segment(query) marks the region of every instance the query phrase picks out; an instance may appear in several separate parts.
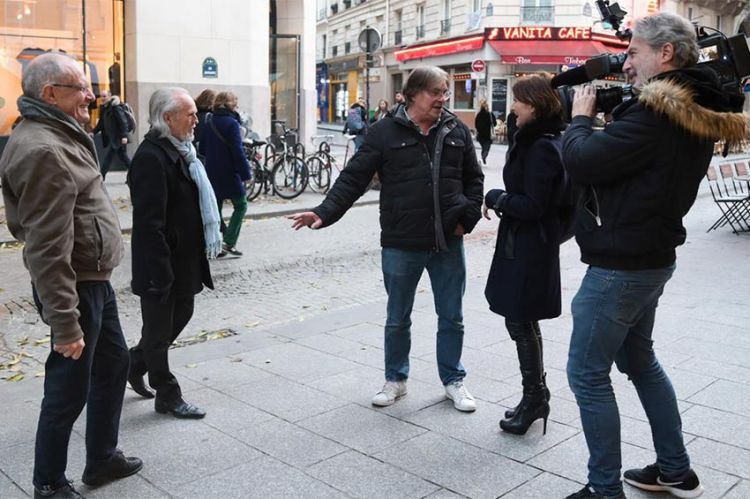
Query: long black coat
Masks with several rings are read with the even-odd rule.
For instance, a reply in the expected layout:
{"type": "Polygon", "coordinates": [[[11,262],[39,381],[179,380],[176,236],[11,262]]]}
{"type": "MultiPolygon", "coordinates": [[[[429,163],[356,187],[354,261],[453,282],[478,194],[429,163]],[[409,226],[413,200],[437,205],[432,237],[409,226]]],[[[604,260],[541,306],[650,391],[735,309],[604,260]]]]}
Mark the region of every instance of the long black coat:
{"type": "Polygon", "coordinates": [[[187,296],[199,293],[205,285],[213,289],[209,265],[206,257],[202,222],[197,187],[190,177],[187,165],[173,145],[165,138],[159,138],[152,129],[145,137],[133,158],[128,179],[133,207],[132,252],[132,292],[137,295],[149,295],[165,300],[171,294],[178,296],[187,296]]]}
{"type": "Polygon", "coordinates": [[[480,109],[475,118],[476,139],[480,143],[492,141],[492,130],[496,125],[496,120],[493,114],[484,109],[480,109]]]}
{"type": "Polygon", "coordinates": [[[546,319],[559,316],[561,312],[559,250],[560,226],[558,199],[562,190],[564,172],[561,157],[561,123],[531,123],[518,131],[515,145],[511,149],[503,174],[506,191],[496,189],[488,192],[485,201],[488,207],[494,208],[502,218],[499,226],[497,242],[485,292],[491,310],[513,321],[519,322],[546,319]]]}

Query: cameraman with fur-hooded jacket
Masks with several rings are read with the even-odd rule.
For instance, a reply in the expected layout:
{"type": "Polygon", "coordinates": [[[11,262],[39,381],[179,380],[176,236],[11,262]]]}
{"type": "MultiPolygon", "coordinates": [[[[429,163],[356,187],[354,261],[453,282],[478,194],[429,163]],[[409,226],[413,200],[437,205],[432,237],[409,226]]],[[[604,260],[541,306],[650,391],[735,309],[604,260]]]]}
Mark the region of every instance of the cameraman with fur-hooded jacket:
{"type": "Polygon", "coordinates": [[[624,498],[620,477],[621,465],[619,413],[609,375],[613,363],[632,380],[650,423],[656,455],[656,464],[624,472],[625,482],[648,491],[665,491],[681,497],[697,497],[703,490],[690,462],[683,440],[675,392],[651,345],[657,301],[675,269],[676,247],[684,243],[686,235],[682,220],[695,200],[700,183],[711,160],[715,140],[738,141],[745,137],[747,125],[741,111],[743,95],[722,90],[715,71],[697,64],[699,51],[693,24],[675,14],[661,13],[635,21],[623,69],[639,95],[615,108],[612,122],[602,131],[591,130],[595,111],[595,91],[590,85],[575,94],[572,110],[572,123],[563,141],[563,162],[573,182],[585,186],[576,220],[576,239],[588,269],[572,304],[573,327],[567,368],[568,382],[576,397],[589,452],[587,486],[569,498],[624,498]]]}

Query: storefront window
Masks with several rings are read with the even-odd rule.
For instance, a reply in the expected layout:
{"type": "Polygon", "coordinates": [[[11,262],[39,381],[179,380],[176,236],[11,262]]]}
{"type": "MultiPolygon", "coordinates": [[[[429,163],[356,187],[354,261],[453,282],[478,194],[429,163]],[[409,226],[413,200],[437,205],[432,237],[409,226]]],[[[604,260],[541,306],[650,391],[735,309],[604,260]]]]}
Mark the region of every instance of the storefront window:
{"type": "MultiPolygon", "coordinates": [[[[21,79],[23,68],[35,57],[47,51],[59,51],[67,53],[80,62],[92,85],[95,95],[99,96],[102,90],[109,90],[124,97],[122,58],[123,44],[123,0],[47,0],[43,2],[28,0],[4,0],[0,7],[0,135],[10,134],[11,126],[18,116],[16,101],[21,94],[21,79]]],[[[92,104],[92,126],[98,115],[96,107],[92,104]]]]}
{"type": "Polygon", "coordinates": [[[461,74],[456,74],[454,77],[454,81],[453,100],[454,98],[453,108],[458,110],[474,108],[475,96],[477,89],[477,85],[478,81],[470,78],[469,75],[461,74]]]}
{"type": "Polygon", "coordinates": [[[271,119],[284,121],[288,128],[298,128],[298,112],[299,102],[298,98],[300,85],[299,75],[300,55],[299,51],[300,37],[296,35],[271,35],[270,46],[271,119]]]}

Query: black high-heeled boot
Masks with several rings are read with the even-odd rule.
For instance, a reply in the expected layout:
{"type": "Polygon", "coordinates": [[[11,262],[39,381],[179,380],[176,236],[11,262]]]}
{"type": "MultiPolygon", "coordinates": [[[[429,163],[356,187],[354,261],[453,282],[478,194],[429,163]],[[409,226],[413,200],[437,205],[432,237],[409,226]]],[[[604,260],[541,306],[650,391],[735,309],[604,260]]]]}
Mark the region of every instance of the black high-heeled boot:
{"type": "Polygon", "coordinates": [[[522,378],[523,390],[523,397],[512,417],[500,421],[500,427],[505,431],[516,434],[525,434],[531,424],[536,420],[542,418],[544,419],[544,433],[546,433],[546,426],[549,413],[549,406],[543,371],[540,342],[538,341],[537,330],[533,322],[518,323],[506,320],[506,326],[512,339],[516,344],[522,378]]]}
{"type": "MultiPolygon", "coordinates": [[[[536,335],[539,347],[539,354],[542,364],[542,372],[543,370],[543,344],[540,326],[538,321],[532,321],[531,323],[533,327],[535,335],[536,335]]],[[[506,410],[504,414],[505,418],[508,419],[512,418],[518,410],[521,405],[521,400],[514,408],[506,410]]],[[[546,372],[543,372],[542,377],[542,384],[544,385],[545,395],[546,401],[549,402],[551,395],[550,391],[546,383],[546,372]]]]}

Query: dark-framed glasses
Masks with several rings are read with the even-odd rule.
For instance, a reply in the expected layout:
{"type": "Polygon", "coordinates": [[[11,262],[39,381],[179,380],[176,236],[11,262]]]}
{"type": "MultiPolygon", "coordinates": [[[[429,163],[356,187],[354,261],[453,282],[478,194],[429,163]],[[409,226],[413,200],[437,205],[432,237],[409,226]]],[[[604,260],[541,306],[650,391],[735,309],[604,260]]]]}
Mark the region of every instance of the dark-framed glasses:
{"type": "Polygon", "coordinates": [[[88,86],[86,86],[70,84],[52,83],[51,86],[56,87],[69,88],[77,90],[84,94],[92,92],[88,86]]]}

